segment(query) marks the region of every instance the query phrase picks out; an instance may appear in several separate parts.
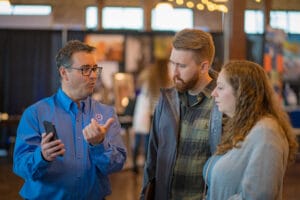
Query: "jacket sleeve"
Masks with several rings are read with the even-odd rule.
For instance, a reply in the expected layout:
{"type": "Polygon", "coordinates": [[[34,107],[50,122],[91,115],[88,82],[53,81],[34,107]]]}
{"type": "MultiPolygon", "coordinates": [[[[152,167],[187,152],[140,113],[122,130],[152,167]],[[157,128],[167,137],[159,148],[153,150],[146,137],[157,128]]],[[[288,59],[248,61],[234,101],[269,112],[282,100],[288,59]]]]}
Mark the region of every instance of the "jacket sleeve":
{"type": "Polygon", "coordinates": [[[145,194],[146,190],[150,183],[151,182],[155,181],[156,169],[157,154],[158,144],[158,137],[159,123],[162,110],[163,100],[162,96],[160,96],[157,106],[156,106],[152,122],[152,125],[150,129],[150,133],[149,140],[147,157],[145,162],[144,171],[144,176],[143,180],[142,189],[140,197],[141,200],[145,200],[145,194]]]}
{"type": "Polygon", "coordinates": [[[281,199],[282,191],[282,186],[284,174],[286,169],[287,157],[287,150],[282,143],[287,141],[278,134],[273,131],[279,131],[272,128],[264,127],[264,126],[255,130],[256,132],[252,136],[251,140],[253,148],[249,150],[252,152],[249,158],[249,162],[248,163],[241,182],[241,186],[240,193],[232,196],[229,200],[246,199],[266,200],[277,199],[281,199]]]}
{"type": "Polygon", "coordinates": [[[102,174],[107,175],[111,173],[116,172],[122,169],[124,164],[126,160],[126,149],[124,143],[123,143],[121,135],[120,136],[121,127],[116,114],[114,112],[113,116],[115,120],[114,122],[109,129],[106,136],[104,140],[101,144],[95,145],[96,146],[89,145],[91,159],[92,161],[97,167],[102,174]]]}
{"type": "Polygon", "coordinates": [[[16,143],[15,143],[13,163],[13,171],[18,175],[24,179],[29,178],[35,180],[40,178],[46,173],[47,167],[50,163],[44,160],[41,154],[41,149],[40,145],[41,139],[41,131],[39,125],[38,118],[36,113],[33,108],[29,108],[25,110],[18,126],[17,131],[16,143]]]}

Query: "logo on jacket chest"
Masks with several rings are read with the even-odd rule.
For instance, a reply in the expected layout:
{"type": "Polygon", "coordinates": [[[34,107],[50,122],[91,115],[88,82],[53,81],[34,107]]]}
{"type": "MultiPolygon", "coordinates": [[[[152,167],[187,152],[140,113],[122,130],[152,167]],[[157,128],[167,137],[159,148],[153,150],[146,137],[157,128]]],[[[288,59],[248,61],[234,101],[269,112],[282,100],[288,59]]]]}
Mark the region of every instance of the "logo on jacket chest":
{"type": "Polygon", "coordinates": [[[100,114],[95,114],[95,117],[94,117],[99,124],[103,119],[103,115],[99,113],[100,114]]]}

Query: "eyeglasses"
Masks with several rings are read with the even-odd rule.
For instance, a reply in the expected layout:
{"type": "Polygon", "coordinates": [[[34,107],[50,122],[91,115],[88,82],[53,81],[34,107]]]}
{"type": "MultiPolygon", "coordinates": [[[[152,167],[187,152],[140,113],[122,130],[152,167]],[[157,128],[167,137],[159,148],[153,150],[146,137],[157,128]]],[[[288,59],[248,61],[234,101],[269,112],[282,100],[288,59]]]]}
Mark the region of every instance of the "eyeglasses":
{"type": "Polygon", "coordinates": [[[97,65],[92,66],[90,65],[83,65],[78,68],[68,67],[66,68],[69,69],[80,70],[83,76],[90,76],[91,72],[95,72],[97,75],[101,74],[103,68],[97,65]]]}

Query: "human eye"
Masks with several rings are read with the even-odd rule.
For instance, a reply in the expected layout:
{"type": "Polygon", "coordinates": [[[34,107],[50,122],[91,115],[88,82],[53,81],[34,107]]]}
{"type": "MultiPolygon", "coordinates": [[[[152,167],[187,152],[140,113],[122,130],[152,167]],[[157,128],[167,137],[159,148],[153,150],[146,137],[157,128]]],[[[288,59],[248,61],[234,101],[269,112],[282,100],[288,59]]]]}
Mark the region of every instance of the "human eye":
{"type": "Polygon", "coordinates": [[[186,66],[186,64],[177,63],[179,64],[177,65],[181,68],[185,68],[186,66]]]}
{"type": "Polygon", "coordinates": [[[94,66],[90,69],[94,72],[98,71],[99,69],[100,68],[96,65],[94,66]]]}
{"type": "Polygon", "coordinates": [[[216,89],[218,90],[222,90],[223,88],[224,87],[220,84],[217,84],[216,89]]]}
{"type": "Polygon", "coordinates": [[[169,65],[173,67],[176,66],[176,63],[170,60],[169,63],[169,65]]]}
{"type": "Polygon", "coordinates": [[[81,67],[82,71],[85,73],[90,72],[90,70],[94,70],[88,65],[85,65],[81,67]]]}
{"type": "Polygon", "coordinates": [[[186,66],[186,64],[178,63],[173,61],[169,61],[170,66],[174,67],[185,68],[186,66]]]}

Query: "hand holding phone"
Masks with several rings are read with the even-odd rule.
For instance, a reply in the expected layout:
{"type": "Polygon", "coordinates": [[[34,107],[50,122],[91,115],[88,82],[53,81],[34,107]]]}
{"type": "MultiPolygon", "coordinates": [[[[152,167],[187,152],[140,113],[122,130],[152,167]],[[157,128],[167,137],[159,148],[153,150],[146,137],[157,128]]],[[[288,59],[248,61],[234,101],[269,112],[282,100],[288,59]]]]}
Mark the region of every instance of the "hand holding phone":
{"type": "MultiPolygon", "coordinates": [[[[46,145],[45,147],[45,144],[47,144],[42,142],[42,152],[44,159],[48,161],[52,161],[58,156],[63,156],[65,152],[64,144],[60,141],[55,141],[52,146],[46,145]]],[[[59,139],[54,125],[51,122],[47,121],[43,121],[43,123],[46,133],[46,135],[52,132],[53,133],[53,137],[50,140],[50,142],[59,139]]],[[[42,137],[46,138],[45,137],[44,134],[42,137]]]]}
{"type": "Polygon", "coordinates": [[[51,131],[53,134],[53,138],[52,136],[51,141],[57,140],[58,138],[57,133],[55,127],[52,123],[48,121],[45,121],[43,122],[46,133],[47,134],[49,134],[51,131]]]}

